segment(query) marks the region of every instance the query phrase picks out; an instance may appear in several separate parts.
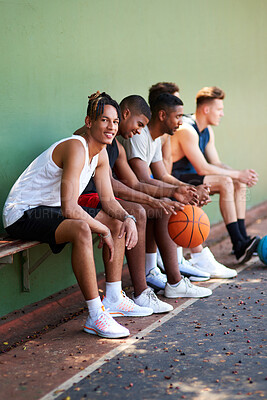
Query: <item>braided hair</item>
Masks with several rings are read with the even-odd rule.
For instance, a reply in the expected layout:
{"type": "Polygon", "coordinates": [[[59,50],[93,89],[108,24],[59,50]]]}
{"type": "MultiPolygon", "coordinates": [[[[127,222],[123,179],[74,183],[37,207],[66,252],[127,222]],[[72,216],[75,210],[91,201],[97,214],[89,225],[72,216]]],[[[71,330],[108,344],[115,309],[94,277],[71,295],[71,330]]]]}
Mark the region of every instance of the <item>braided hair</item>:
{"type": "Polygon", "coordinates": [[[97,120],[98,117],[103,114],[105,105],[109,105],[113,106],[116,110],[118,115],[119,121],[121,120],[121,115],[120,108],[117,102],[110,97],[109,95],[104,92],[100,93],[100,91],[98,91],[87,97],[89,98],[87,110],[87,116],[88,116],[93,120],[97,120]]]}

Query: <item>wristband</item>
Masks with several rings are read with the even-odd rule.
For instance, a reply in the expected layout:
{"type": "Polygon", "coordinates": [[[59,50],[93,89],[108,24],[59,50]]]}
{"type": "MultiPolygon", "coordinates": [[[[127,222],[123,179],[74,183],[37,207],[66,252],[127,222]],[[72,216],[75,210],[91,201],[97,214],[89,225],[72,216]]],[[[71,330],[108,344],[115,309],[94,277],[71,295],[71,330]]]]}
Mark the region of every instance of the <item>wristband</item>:
{"type": "Polygon", "coordinates": [[[108,238],[111,234],[110,229],[109,232],[105,235],[104,235],[100,233],[100,237],[103,239],[104,239],[108,238]]]}
{"type": "Polygon", "coordinates": [[[133,215],[127,214],[129,215],[127,215],[124,217],[124,221],[128,218],[132,219],[135,223],[137,222],[135,216],[133,215]]]}

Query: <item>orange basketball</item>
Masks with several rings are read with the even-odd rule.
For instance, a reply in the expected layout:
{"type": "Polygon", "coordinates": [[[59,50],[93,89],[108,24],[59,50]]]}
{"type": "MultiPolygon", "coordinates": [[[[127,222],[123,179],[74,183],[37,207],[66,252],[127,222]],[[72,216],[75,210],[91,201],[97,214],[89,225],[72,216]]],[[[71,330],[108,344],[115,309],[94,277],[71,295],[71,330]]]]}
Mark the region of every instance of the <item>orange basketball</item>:
{"type": "Polygon", "coordinates": [[[176,215],[172,214],[169,220],[168,225],[168,231],[170,236],[175,243],[180,246],[186,248],[193,248],[203,243],[207,238],[209,234],[210,228],[210,223],[209,219],[207,215],[201,208],[194,206],[190,205],[186,205],[182,211],[178,211],[176,215]]]}

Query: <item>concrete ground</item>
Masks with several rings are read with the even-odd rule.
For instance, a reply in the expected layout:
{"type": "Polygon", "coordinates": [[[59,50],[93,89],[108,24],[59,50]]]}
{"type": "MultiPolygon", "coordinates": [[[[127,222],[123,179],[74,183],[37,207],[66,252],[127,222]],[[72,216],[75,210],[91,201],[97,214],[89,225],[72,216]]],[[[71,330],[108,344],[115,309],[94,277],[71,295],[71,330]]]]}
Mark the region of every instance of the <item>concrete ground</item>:
{"type": "MultiPolygon", "coordinates": [[[[267,399],[266,339],[264,318],[266,267],[256,256],[246,265],[238,265],[230,254],[231,246],[223,224],[211,228],[208,244],[218,261],[239,271],[237,278],[231,280],[213,279],[201,285],[213,288],[213,295],[205,299],[164,299],[174,306],[174,311],[168,314],[154,315],[144,318],[121,318],[117,320],[129,328],[131,336],[123,340],[108,340],[86,334],[81,330],[87,314],[82,299],[76,286],[33,306],[9,315],[0,322],[0,370],[1,400],[64,399],[96,399],[100,398],[115,399],[162,399],[169,397],[203,400],[208,399],[267,399]]],[[[248,212],[249,234],[264,236],[267,230],[267,202],[248,212]]],[[[127,293],[132,292],[128,272],[124,270],[123,283],[127,293]]],[[[98,282],[103,290],[103,276],[98,282]]]]}

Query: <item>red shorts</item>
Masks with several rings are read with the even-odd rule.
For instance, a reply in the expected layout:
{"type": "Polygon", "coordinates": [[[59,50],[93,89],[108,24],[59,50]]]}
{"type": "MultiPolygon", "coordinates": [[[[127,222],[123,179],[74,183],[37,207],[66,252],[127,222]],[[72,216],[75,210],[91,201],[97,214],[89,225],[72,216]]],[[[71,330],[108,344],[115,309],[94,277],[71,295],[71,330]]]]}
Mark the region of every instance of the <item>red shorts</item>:
{"type": "Polygon", "coordinates": [[[101,208],[101,205],[98,193],[87,193],[89,194],[84,194],[80,195],[79,200],[78,198],[78,203],[80,206],[94,208],[101,208]]]}
{"type": "MultiPolygon", "coordinates": [[[[87,193],[89,194],[84,194],[80,195],[79,200],[78,198],[78,203],[80,206],[94,208],[102,208],[98,193],[87,193]]],[[[115,197],[117,201],[118,200],[122,200],[119,198],[115,197]]]]}

